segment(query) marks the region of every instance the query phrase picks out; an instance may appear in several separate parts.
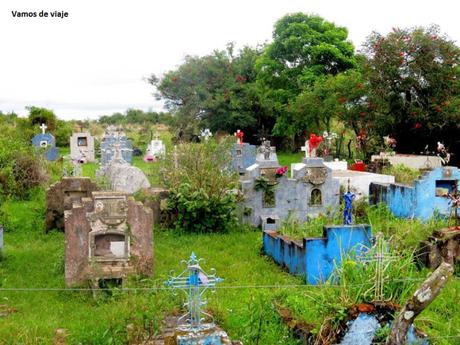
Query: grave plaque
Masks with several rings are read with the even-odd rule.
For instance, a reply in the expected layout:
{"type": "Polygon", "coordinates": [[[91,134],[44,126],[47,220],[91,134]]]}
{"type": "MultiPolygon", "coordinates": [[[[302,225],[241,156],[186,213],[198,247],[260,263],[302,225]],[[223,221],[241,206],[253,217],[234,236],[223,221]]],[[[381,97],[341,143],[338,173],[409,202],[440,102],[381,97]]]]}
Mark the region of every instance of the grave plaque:
{"type": "Polygon", "coordinates": [[[314,185],[318,185],[322,184],[326,181],[327,175],[327,168],[323,167],[311,167],[306,169],[306,172],[304,178],[304,182],[306,183],[310,183],[314,185]]]}

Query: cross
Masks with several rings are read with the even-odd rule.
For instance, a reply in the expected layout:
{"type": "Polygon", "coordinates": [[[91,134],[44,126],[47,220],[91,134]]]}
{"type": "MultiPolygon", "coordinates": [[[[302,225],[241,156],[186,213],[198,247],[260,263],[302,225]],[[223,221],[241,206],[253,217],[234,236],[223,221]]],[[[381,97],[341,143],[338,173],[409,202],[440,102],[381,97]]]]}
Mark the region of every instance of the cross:
{"type": "Polygon", "coordinates": [[[177,145],[174,145],[173,158],[173,162],[175,170],[176,169],[178,168],[178,160],[177,145]]]}
{"type": "Polygon", "coordinates": [[[182,260],[182,263],[187,265],[186,269],[181,274],[175,277],[170,273],[170,278],[165,284],[173,289],[173,290],[180,289],[187,294],[187,302],[183,305],[188,309],[187,313],[180,317],[178,321],[184,320],[187,322],[186,327],[192,331],[197,331],[202,329],[201,323],[204,319],[202,315],[210,317],[210,315],[202,311],[202,307],[207,304],[207,300],[202,298],[204,294],[209,288],[214,292],[217,284],[223,281],[223,279],[216,276],[214,269],[211,269],[211,274],[208,274],[201,268],[200,263],[204,259],[197,259],[197,258],[193,251],[188,261],[182,260]]]}
{"type": "Polygon", "coordinates": [[[304,151],[305,153],[305,158],[307,158],[311,157],[310,155],[309,144],[308,139],[305,143],[305,145],[301,147],[301,151],[304,151]]]}
{"type": "Polygon", "coordinates": [[[234,136],[238,137],[237,138],[237,143],[239,144],[243,144],[243,139],[244,135],[243,131],[239,130],[238,130],[234,133],[234,136]]]}
{"type": "Polygon", "coordinates": [[[42,134],[45,134],[45,132],[48,127],[43,123],[38,127],[42,130],[42,134]]]}
{"type": "Polygon", "coordinates": [[[374,287],[374,302],[384,302],[385,300],[384,294],[385,272],[388,268],[391,261],[394,261],[400,257],[389,255],[388,244],[385,240],[383,233],[379,232],[375,238],[375,243],[373,247],[365,254],[364,262],[375,262],[374,287]]]}
{"type": "Polygon", "coordinates": [[[212,137],[212,132],[207,128],[203,130],[201,130],[200,135],[201,137],[205,139],[205,141],[208,141],[209,138],[212,137]]]}

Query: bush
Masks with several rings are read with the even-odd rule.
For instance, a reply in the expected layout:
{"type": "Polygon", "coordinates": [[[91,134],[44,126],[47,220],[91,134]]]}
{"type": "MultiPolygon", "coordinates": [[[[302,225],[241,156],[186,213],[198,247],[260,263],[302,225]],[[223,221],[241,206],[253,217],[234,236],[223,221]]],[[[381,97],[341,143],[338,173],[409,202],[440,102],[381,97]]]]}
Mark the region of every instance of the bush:
{"type": "Polygon", "coordinates": [[[36,158],[33,153],[32,147],[27,136],[28,134],[22,130],[22,124],[19,118],[16,122],[10,123],[6,121],[0,121],[0,131],[2,134],[0,137],[0,199],[10,196],[20,198],[26,198],[31,189],[41,184],[46,178],[45,170],[40,159],[36,158]]]}
{"type": "Polygon", "coordinates": [[[235,223],[236,219],[235,211],[236,207],[236,189],[238,185],[238,178],[229,168],[231,158],[230,153],[230,141],[223,141],[219,143],[213,140],[203,143],[183,144],[176,146],[176,152],[169,153],[161,170],[162,179],[164,184],[170,191],[167,209],[175,215],[174,225],[178,229],[197,232],[219,232],[227,230],[235,223]]]}

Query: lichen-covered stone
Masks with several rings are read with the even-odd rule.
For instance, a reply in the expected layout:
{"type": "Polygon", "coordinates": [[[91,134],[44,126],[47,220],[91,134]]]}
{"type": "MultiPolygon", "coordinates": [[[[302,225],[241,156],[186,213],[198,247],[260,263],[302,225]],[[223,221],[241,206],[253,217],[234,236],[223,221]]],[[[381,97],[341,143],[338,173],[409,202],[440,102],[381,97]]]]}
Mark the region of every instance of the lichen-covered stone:
{"type": "Polygon", "coordinates": [[[46,204],[45,227],[46,231],[54,229],[64,230],[64,210],[70,210],[74,201],[77,201],[84,197],[89,197],[93,191],[97,191],[99,189],[97,185],[90,180],[92,179],[85,177],[63,177],[60,181],[55,183],[48,188],[46,192],[46,204]]]}

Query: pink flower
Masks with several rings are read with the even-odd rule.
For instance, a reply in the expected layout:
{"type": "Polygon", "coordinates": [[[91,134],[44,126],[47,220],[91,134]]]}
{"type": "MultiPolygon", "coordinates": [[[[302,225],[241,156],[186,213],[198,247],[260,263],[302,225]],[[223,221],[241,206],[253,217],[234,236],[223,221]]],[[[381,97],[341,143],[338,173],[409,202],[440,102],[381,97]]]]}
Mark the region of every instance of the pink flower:
{"type": "Polygon", "coordinates": [[[288,171],[288,166],[285,166],[278,168],[275,172],[277,176],[281,177],[282,176],[288,171]]]}

